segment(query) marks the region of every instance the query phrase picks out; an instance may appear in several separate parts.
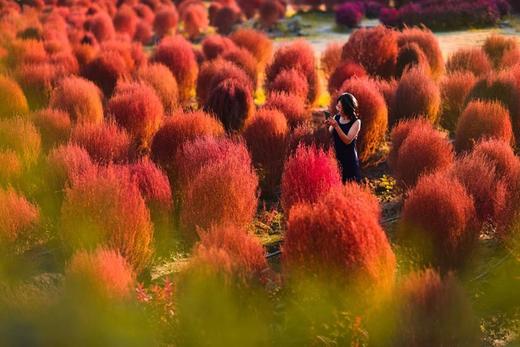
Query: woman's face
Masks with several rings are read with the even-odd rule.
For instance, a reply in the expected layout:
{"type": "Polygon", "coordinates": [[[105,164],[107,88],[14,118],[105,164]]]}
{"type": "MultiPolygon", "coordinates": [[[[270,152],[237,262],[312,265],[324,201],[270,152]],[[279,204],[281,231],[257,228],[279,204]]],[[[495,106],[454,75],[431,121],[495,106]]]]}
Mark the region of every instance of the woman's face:
{"type": "Polygon", "coordinates": [[[343,114],[343,110],[342,107],[341,102],[337,102],[336,107],[336,111],[337,109],[338,113],[343,114]]]}

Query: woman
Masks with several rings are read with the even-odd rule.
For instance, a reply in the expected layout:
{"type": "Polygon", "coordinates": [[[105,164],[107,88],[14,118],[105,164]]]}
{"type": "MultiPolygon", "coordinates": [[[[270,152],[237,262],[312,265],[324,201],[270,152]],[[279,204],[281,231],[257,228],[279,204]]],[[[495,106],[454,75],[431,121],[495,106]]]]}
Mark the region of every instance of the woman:
{"type": "Polygon", "coordinates": [[[355,181],[360,182],[361,178],[359,161],[356,146],[357,139],[361,126],[361,121],[358,117],[358,101],[351,93],[344,93],[338,97],[336,109],[339,113],[334,116],[326,119],[326,123],[329,127],[329,130],[333,137],[336,156],[342,172],[342,180],[344,184],[347,181],[355,181]]]}

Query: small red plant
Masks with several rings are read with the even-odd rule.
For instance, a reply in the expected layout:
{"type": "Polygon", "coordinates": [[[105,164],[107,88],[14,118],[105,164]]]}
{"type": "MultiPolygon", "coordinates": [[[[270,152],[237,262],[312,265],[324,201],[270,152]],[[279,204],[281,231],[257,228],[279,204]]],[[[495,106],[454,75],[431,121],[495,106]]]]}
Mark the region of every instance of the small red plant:
{"type": "Polygon", "coordinates": [[[154,30],[157,36],[161,38],[171,32],[176,33],[179,16],[175,7],[176,6],[162,6],[156,13],[153,25],[154,30]]]}
{"type": "Polygon", "coordinates": [[[238,46],[244,48],[248,50],[254,55],[261,66],[265,66],[270,60],[272,56],[273,48],[273,44],[271,40],[264,33],[250,29],[239,29],[233,33],[230,37],[233,42],[238,46]]]}
{"type": "Polygon", "coordinates": [[[305,76],[295,68],[290,69],[282,70],[275,78],[272,82],[268,82],[266,86],[267,93],[284,93],[296,96],[304,102],[307,98],[309,91],[309,85],[307,80],[305,76]]]}
{"type": "Polygon", "coordinates": [[[469,72],[473,73],[477,77],[482,76],[488,74],[492,70],[492,66],[490,61],[488,57],[484,51],[480,48],[464,48],[458,50],[450,56],[447,62],[446,66],[448,73],[461,72],[469,72]]]}
{"type": "Polygon", "coordinates": [[[178,88],[176,79],[168,68],[162,64],[156,63],[151,63],[140,68],[136,73],[136,79],[147,84],[154,89],[157,95],[160,98],[166,113],[170,113],[178,106],[179,96],[178,88]]]}
{"type": "Polygon", "coordinates": [[[202,42],[202,48],[204,55],[207,60],[212,60],[218,57],[223,54],[232,50],[236,47],[234,43],[227,37],[216,34],[206,37],[202,42]]]}
{"type": "Polygon", "coordinates": [[[293,129],[302,124],[310,120],[311,116],[310,111],[306,109],[305,105],[301,101],[301,99],[294,95],[290,95],[285,93],[271,93],[262,108],[269,109],[275,109],[283,113],[287,121],[289,127],[293,129]]]}
{"type": "Polygon", "coordinates": [[[345,81],[351,78],[357,77],[361,78],[366,76],[366,72],[364,68],[360,65],[352,62],[347,62],[341,63],[335,68],[330,76],[328,83],[328,90],[331,95],[337,94],[339,90],[345,81]]]}
{"type": "Polygon", "coordinates": [[[475,85],[476,79],[471,72],[455,72],[442,79],[439,86],[441,95],[441,115],[440,124],[446,129],[453,133],[455,130],[457,122],[466,105],[466,100],[470,92],[475,85]]]}
{"type": "Polygon", "coordinates": [[[428,60],[432,77],[435,79],[439,78],[443,73],[445,68],[444,65],[444,59],[437,38],[429,29],[411,28],[405,28],[398,37],[398,45],[400,47],[408,43],[415,43],[419,46],[426,56],[428,60]]]}

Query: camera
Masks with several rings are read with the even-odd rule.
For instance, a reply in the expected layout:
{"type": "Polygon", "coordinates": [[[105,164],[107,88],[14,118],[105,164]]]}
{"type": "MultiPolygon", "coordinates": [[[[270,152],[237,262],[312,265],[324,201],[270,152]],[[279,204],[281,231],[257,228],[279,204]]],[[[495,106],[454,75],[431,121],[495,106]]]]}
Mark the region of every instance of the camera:
{"type": "Polygon", "coordinates": [[[332,117],[332,113],[329,113],[331,112],[325,110],[324,112],[323,110],[324,116],[325,114],[325,119],[328,119],[332,117]]]}

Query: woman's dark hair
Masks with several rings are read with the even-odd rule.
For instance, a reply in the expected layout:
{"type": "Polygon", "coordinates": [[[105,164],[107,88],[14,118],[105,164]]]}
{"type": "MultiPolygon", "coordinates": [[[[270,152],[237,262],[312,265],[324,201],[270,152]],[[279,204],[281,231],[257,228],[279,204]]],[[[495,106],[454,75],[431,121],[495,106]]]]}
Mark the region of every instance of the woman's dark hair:
{"type": "Polygon", "coordinates": [[[352,94],[348,93],[343,93],[338,97],[337,102],[341,103],[343,111],[346,114],[352,119],[358,120],[356,119],[360,118],[358,116],[358,102],[356,98],[352,94]]]}

